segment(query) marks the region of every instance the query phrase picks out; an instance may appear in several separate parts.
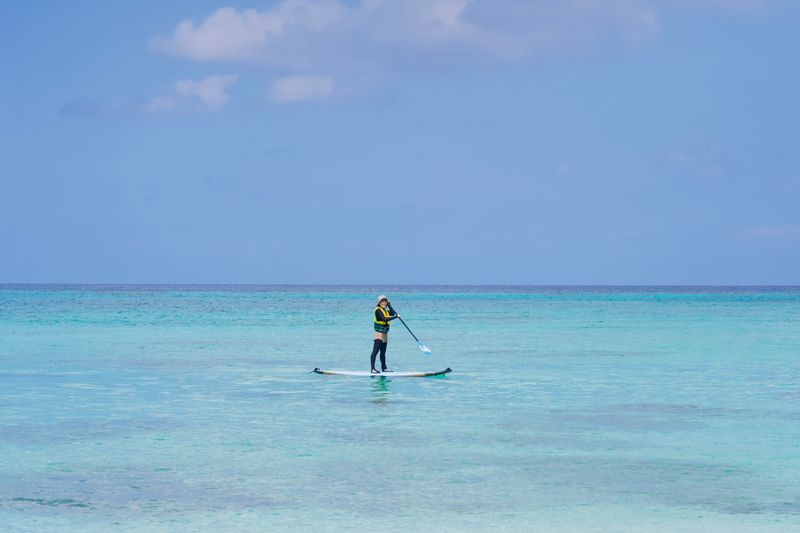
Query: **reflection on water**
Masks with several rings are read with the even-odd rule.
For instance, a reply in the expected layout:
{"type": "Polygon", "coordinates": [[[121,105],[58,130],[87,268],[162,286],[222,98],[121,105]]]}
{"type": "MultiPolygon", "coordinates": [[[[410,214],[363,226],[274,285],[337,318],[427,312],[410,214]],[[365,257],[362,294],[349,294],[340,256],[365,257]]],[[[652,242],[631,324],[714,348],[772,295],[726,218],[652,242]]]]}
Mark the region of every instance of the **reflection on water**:
{"type": "Polygon", "coordinates": [[[371,401],[374,404],[383,405],[389,403],[390,393],[389,384],[392,380],[383,376],[372,378],[372,387],[373,397],[371,401]]]}

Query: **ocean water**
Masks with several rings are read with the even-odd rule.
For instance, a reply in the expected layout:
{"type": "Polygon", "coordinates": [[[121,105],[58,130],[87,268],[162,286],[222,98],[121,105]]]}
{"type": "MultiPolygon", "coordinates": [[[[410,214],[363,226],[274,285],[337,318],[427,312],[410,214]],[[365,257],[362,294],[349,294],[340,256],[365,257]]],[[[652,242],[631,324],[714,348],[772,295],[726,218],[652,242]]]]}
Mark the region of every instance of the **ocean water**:
{"type": "Polygon", "coordinates": [[[406,531],[800,531],[800,288],[382,287],[268,287],[0,286],[0,529],[7,531],[180,531],[191,530],[406,531]],[[434,355],[424,356],[401,325],[393,323],[388,352],[390,366],[398,370],[454,369],[445,377],[418,379],[351,378],[307,373],[315,367],[368,370],[374,297],[383,291],[434,355]]]}

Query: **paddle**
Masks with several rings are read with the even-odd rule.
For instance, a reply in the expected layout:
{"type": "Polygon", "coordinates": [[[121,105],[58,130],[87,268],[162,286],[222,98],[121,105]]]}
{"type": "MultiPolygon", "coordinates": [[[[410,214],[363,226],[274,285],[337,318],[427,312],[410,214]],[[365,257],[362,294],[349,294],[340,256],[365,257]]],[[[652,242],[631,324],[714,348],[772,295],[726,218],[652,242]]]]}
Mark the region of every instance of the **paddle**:
{"type": "MultiPolygon", "coordinates": [[[[416,341],[421,351],[426,354],[432,354],[432,351],[424,344],[420,341],[403,320],[398,313],[397,317],[416,341]]],[[[390,310],[394,311],[394,310],[389,303],[390,310]]]]}

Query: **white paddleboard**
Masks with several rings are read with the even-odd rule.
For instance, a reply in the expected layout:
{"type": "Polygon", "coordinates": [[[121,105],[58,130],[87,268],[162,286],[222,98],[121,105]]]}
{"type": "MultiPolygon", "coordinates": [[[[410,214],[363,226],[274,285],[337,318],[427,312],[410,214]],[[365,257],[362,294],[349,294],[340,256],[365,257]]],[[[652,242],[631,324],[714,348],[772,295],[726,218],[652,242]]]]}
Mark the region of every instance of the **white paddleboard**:
{"type": "Polygon", "coordinates": [[[367,371],[335,370],[324,370],[316,368],[312,371],[319,374],[330,375],[355,376],[390,377],[426,377],[443,375],[453,371],[449,368],[438,371],[415,371],[375,373],[367,371]]]}

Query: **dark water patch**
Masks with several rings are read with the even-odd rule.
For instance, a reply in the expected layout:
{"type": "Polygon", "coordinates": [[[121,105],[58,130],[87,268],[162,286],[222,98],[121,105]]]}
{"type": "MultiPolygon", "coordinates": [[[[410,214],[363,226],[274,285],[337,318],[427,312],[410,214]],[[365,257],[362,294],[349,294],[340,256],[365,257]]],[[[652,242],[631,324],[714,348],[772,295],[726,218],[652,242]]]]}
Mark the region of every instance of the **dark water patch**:
{"type": "Polygon", "coordinates": [[[54,507],[64,506],[74,508],[92,508],[89,503],[79,501],[67,498],[55,499],[32,498],[20,497],[16,497],[5,500],[17,504],[21,504],[17,507],[21,507],[27,504],[54,507]]]}
{"type": "Polygon", "coordinates": [[[518,509],[544,509],[570,502],[580,502],[585,505],[654,505],[680,508],[695,507],[722,512],[745,501],[764,506],[776,513],[788,514],[793,510],[773,508],[770,501],[781,501],[780,493],[787,494],[788,488],[757,477],[753,470],[730,464],[662,459],[633,459],[614,456],[552,455],[495,452],[491,454],[477,453],[466,444],[458,448],[452,446],[436,454],[434,447],[422,465],[414,454],[392,453],[382,456],[381,449],[370,444],[364,448],[367,459],[334,461],[324,457],[310,458],[307,464],[295,463],[295,468],[306,480],[308,475],[319,481],[304,487],[295,506],[334,507],[345,512],[364,512],[364,501],[371,501],[377,493],[395,509],[413,508],[418,512],[500,512],[518,509]]]}
{"type": "Polygon", "coordinates": [[[800,495],[789,501],[749,502],[743,502],[730,505],[722,508],[721,512],[728,514],[739,514],[746,515],[769,514],[792,515],[800,515],[800,495]]]}
{"type": "Polygon", "coordinates": [[[480,443],[526,449],[532,452],[556,449],[564,450],[594,452],[598,450],[628,450],[641,447],[640,445],[632,442],[593,435],[584,435],[568,432],[549,430],[532,431],[508,429],[497,426],[502,431],[492,432],[472,437],[473,441],[480,443]]]}
{"type": "Polygon", "coordinates": [[[701,428],[705,425],[702,421],[680,419],[673,417],[654,417],[634,414],[614,413],[601,413],[580,414],[572,413],[558,413],[552,415],[552,422],[560,424],[564,427],[580,431],[590,431],[598,429],[604,429],[616,431],[647,432],[670,432],[694,430],[701,428]]]}
{"type": "Polygon", "coordinates": [[[44,514],[92,511],[101,515],[110,514],[118,515],[122,513],[159,515],[224,509],[234,511],[256,508],[270,508],[287,504],[287,499],[265,495],[253,488],[259,486],[256,482],[247,489],[239,483],[245,474],[231,474],[212,481],[206,480],[196,481],[196,476],[169,470],[153,470],[139,469],[133,472],[96,472],[80,474],[17,475],[12,478],[0,475],[0,483],[6,491],[24,495],[0,500],[0,507],[23,509],[44,514]],[[186,475],[194,479],[181,479],[180,475],[186,475]]]}
{"type": "Polygon", "coordinates": [[[700,417],[714,417],[734,415],[738,415],[744,413],[745,409],[739,409],[712,407],[687,404],[645,403],[634,403],[632,404],[613,404],[606,407],[610,410],[616,412],[635,413],[639,413],[647,415],[666,415],[700,417]]]}
{"type": "MultiPolygon", "coordinates": [[[[361,442],[363,435],[353,434],[349,443],[318,453],[302,449],[288,450],[280,461],[260,459],[228,463],[221,469],[172,465],[169,470],[158,470],[158,464],[110,471],[38,475],[0,476],[0,486],[21,497],[49,501],[68,499],[89,505],[100,514],[160,516],[211,510],[239,511],[257,508],[294,510],[329,508],[356,515],[384,514],[389,503],[393,513],[413,509],[415,513],[450,511],[476,513],[544,509],[565,504],[692,507],[730,514],[798,514],[796,486],[759,476],[753,469],[722,462],[621,457],[614,455],[561,454],[552,450],[547,454],[515,449],[496,449],[489,453],[465,439],[443,447],[438,443],[417,443],[425,452],[422,460],[412,438],[399,444],[390,438],[361,442]]],[[[51,506],[28,502],[17,503],[43,510],[71,510],[67,504],[51,506]]],[[[10,501],[0,501],[0,505],[15,505],[10,501]]]]}
{"type": "Polygon", "coordinates": [[[674,404],[654,402],[644,402],[646,403],[612,404],[586,410],[562,409],[550,409],[547,415],[551,423],[559,423],[564,427],[580,431],[601,428],[636,432],[657,431],[673,432],[701,429],[710,423],[710,419],[738,417],[764,417],[764,412],[750,412],[745,409],[695,405],[696,404],[674,404]]]}
{"type": "MultiPolygon", "coordinates": [[[[497,508],[497,499],[513,508],[522,505],[546,507],[566,501],[600,504],[662,505],[676,507],[698,507],[729,514],[756,513],[797,514],[798,506],[794,485],[776,483],[760,476],[752,469],[732,464],[668,459],[639,459],[614,456],[494,454],[490,456],[466,452],[459,457],[440,457],[437,467],[454,478],[469,483],[469,479],[479,479],[486,489],[469,488],[476,493],[469,505],[475,510],[503,510],[504,504],[497,508]]],[[[459,503],[446,499],[445,504],[457,511],[459,503]]]]}
{"type": "Polygon", "coordinates": [[[6,425],[0,433],[0,441],[15,444],[47,444],[88,440],[106,439],[139,433],[171,431],[180,426],[180,421],[152,418],[150,419],[110,420],[61,422],[46,424],[26,424],[6,425]]]}
{"type": "Polygon", "coordinates": [[[730,514],[759,514],[767,512],[767,506],[763,504],[748,502],[743,502],[723,507],[723,512],[730,514]]]}
{"type": "Polygon", "coordinates": [[[772,396],[778,400],[795,402],[800,401],[800,387],[796,390],[792,390],[776,391],[772,393],[772,396]]]}

